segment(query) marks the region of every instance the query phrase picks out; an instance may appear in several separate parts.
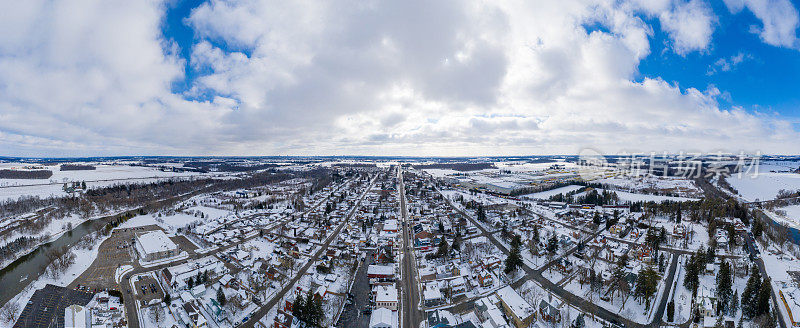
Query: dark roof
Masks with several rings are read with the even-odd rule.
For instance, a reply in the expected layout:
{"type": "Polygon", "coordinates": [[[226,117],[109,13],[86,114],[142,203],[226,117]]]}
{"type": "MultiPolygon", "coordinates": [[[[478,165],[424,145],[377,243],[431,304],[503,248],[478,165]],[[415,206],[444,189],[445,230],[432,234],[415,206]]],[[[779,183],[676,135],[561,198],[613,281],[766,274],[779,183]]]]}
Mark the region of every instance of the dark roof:
{"type": "Polygon", "coordinates": [[[470,319],[469,321],[463,322],[453,327],[456,328],[477,328],[477,327],[470,319]]]}
{"type": "Polygon", "coordinates": [[[89,303],[94,295],[93,293],[85,292],[49,284],[43,288],[35,291],[30,300],[20,315],[14,327],[53,327],[64,328],[64,312],[67,307],[74,304],[85,306],[89,303]]]}
{"type": "Polygon", "coordinates": [[[428,326],[432,328],[441,328],[452,327],[446,317],[441,317],[438,310],[436,310],[427,312],[428,326]]]}

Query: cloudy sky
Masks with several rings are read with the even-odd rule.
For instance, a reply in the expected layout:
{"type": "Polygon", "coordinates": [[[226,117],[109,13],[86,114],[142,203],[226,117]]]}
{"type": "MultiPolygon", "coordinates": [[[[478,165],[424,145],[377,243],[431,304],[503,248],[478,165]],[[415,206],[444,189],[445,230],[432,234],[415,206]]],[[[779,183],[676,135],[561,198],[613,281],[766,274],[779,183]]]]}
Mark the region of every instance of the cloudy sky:
{"type": "Polygon", "coordinates": [[[709,0],[341,1],[284,1],[29,0],[0,2],[0,156],[160,155],[512,155],[577,153],[588,147],[606,153],[658,151],[800,153],[800,53],[798,4],[787,0],[709,0]]]}

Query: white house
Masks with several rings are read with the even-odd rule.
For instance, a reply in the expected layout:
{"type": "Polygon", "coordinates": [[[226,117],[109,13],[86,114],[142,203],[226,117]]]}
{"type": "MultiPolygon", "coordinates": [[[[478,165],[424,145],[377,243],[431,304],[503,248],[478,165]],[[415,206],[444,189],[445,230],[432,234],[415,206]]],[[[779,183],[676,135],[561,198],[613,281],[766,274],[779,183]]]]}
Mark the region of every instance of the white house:
{"type": "Polygon", "coordinates": [[[398,320],[397,313],[390,310],[386,308],[379,308],[372,312],[370,319],[369,328],[397,328],[397,324],[398,320]]]}
{"type": "Polygon", "coordinates": [[[398,294],[397,290],[394,286],[390,285],[378,285],[373,288],[373,293],[375,296],[375,303],[377,308],[383,307],[389,309],[393,311],[397,311],[398,307],[398,294]]]}

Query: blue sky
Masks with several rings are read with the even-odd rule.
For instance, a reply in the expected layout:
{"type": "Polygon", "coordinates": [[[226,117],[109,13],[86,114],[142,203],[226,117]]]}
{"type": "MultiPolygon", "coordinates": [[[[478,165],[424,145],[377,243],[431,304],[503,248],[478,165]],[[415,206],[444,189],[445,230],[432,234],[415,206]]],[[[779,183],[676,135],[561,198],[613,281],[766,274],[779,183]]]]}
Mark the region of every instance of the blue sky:
{"type": "Polygon", "coordinates": [[[7,18],[0,21],[0,148],[6,156],[178,155],[385,155],[444,156],[567,154],[592,149],[606,153],[637,152],[726,152],[800,153],[800,55],[798,2],[790,0],[652,0],[435,1],[369,2],[349,0],[306,2],[271,0],[171,0],[155,1],[89,0],[77,3],[54,0],[34,0],[0,4],[7,18]]]}
{"type": "Polygon", "coordinates": [[[660,77],[667,81],[675,82],[682,87],[694,87],[702,90],[712,84],[722,91],[730,93],[730,101],[723,102],[730,106],[741,106],[749,110],[757,110],[766,113],[776,112],[786,116],[796,118],[800,117],[800,56],[797,49],[789,49],[766,44],[760,40],[758,35],[750,31],[752,26],[761,24],[751,12],[744,12],[734,15],[730,13],[722,1],[710,2],[719,20],[713,36],[711,47],[707,51],[695,52],[681,56],[670,50],[668,38],[657,23],[650,24],[655,32],[651,41],[652,52],[639,66],[640,76],[653,77],[660,77]],[[745,59],[729,71],[716,70],[712,75],[708,73],[721,58],[728,59],[743,53],[745,59]]]}

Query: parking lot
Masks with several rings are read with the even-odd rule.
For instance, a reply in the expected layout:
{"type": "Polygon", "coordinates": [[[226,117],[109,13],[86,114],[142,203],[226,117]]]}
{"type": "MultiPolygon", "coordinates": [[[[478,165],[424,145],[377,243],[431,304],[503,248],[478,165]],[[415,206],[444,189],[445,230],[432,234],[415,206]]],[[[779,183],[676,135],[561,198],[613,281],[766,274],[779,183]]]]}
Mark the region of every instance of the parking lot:
{"type": "Polygon", "coordinates": [[[21,313],[15,326],[26,327],[64,327],[64,309],[68,306],[72,304],[86,305],[93,297],[92,293],[81,291],[48,284],[42,289],[35,291],[33,295],[21,313]]]}
{"type": "Polygon", "coordinates": [[[372,299],[371,294],[371,289],[369,284],[369,280],[367,276],[367,268],[373,261],[374,251],[368,251],[365,261],[361,264],[356,272],[354,283],[350,292],[353,296],[349,298],[351,303],[346,305],[338,321],[335,326],[342,328],[346,327],[365,328],[369,326],[370,314],[363,310],[368,307],[372,299]]]}
{"type": "Polygon", "coordinates": [[[73,288],[78,285],[82,285],[99,289],[112,287],[116,285],[115,276],[116,269],[120,266],[128,264],[132,264],[135,257],[135,250],[132,246],[131,242],[137,232],[142,232],[160,229],[153,225],[144,227],[123,229],[117,229],[113,231],[111,236],[100,245],[97,257],[88,269],[81,274],[69,287],[73,288]]]}
{"type": "Polygon", "coordinates": [[[194,252],[198,247],[188,239],[184,236],[180,235],[177,236],[169,238],[178,246],[181,251],[185,251],[189,253],[189,254],[193,254],[196,252],[194,252]]]}
{"type": "Polygon", "coordinates": [[[164,294],[160,286],[156,280],[152,277],[148,275],[149,276],[141,276],[140,279],[134,282],[135,292],[139,300],[142,300],[145,304],[149,302],[154,299],[158,299],[159,300],[163,299],[164,294]]]}

